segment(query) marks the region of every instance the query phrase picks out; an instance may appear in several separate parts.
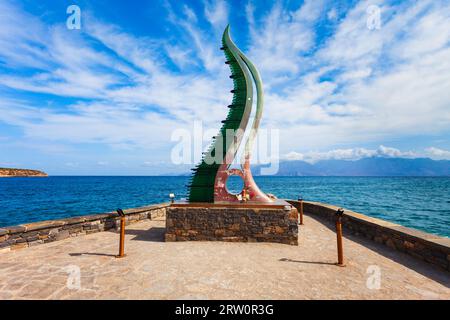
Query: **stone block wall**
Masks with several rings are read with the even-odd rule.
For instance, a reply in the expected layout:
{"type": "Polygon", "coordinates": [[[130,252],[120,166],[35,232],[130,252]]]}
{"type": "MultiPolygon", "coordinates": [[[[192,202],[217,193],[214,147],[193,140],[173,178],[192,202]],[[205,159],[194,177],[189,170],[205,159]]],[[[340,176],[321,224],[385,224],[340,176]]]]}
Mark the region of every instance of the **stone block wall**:
{"type": "MultiPolygon", "coordinates": [[[[52,220],[32,223],[9,227],[0,228],[0,252],[18,249],[55,241],[61,240],[72,237],[113,229],[118,231],[120,227],[120,219],[117,214],[113,213],[89,215],[57,220],[52,220]]],[[[159,205],[149,206],[140,208],[125,210],[126,218],[126,225],[141,220],[152,219],[164,216],[167,204],[161,204],[159,205]]]]}
{"type": "Polygon", "coordinates": [[[166,213],[166,233],[165,237],[166,241],[221,241],[244,242],[272,242],[293,245],[298,245],[298,239],[297,210],[289,205],[289,209],[270,209],[211,207],[168,207],[166,213]]]}
{"type": "MultiPolygon", "coordinates": [[[[366,216],[362,214],[345,209],[342,220],[344,235],[347,233],[366,238],[389,247],[394,250],[403,252],[416,258],[438,266],[450,272],[450,239],[412,229],[393,223],[383,220],[366,216]]],[[[316,216],[334,223],[336,218],[335,213],[339,207],[315,202],[308,202],[304,201],[304,213],[312,216],[316,216]]],[[[299,209],[299,201],[287,201],[299,209]]]]}

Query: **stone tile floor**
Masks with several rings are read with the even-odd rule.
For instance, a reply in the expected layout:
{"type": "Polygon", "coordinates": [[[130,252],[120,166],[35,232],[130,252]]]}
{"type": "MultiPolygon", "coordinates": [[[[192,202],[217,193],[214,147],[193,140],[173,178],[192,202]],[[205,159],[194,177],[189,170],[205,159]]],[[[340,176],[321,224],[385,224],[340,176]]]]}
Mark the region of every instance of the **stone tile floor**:
{"type": "Polygon", "coordinates": [[[306,215],[305,225],[300,228],[299,246],[261,243],[184,242],[168,243],[162,242],[164,233],[164,219],[140,222],[127,227],[126,246],[127,257],[120,259],[113,258],[117,252],[118,234],[113,232],[103,232],[0,254],[0,299],[450,299],[450,278],[449,273],[377,244],[355,237],[345,238],[344,245],[347,267],[335,267],[336,251],[335,234],[323,223],[306,215]],[[381,276],[378,290],[376,276],[378,271],[381,276]]]}

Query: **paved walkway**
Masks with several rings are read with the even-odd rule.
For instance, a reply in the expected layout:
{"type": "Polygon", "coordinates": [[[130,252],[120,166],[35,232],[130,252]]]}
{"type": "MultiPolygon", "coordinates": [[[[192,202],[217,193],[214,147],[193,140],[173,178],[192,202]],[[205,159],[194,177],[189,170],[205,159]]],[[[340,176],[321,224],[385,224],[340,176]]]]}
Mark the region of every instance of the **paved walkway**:
{"type": "Polygon", "coordinates": [[[126,240],[127,258],[117,260],[112,256],[117,252],[118,234],[111,232],[104,232],[65,240],[48,244],[0,254],[0,299],[204,299],[450,299],[450,275],[405,255],[358,238],[345,238],[344,245],[348,267],[342,268],[334,265],[336,254],[334,233],[325,225],[309,217],[305,217],[305,226],[300,228],[299,247],[277,244],[255,243],[188,242],[163,243],[164,221],[145,221],[128,226],[126,240]]]}

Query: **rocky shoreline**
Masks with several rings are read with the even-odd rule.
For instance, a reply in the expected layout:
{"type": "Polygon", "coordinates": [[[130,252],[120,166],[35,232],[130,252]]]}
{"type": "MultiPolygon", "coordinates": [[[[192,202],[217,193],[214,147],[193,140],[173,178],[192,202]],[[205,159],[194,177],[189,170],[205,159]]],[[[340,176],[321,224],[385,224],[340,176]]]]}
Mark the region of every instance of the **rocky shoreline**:
{"type": "Polygon", "coordinates": [[[42,171],[37,170],[23,169],[4,168],[0,168],[0,178],[3,177],[48,177],[48,174],[42,171]]]}

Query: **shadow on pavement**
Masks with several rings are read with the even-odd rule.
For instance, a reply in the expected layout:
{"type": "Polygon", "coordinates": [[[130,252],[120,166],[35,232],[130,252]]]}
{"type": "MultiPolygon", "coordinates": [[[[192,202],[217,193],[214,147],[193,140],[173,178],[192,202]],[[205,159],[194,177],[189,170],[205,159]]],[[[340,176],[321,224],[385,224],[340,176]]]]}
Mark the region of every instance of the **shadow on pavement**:
{"type": "MultiPolygon", "coordinates": [[[[419,260],[403,252],[397,251],[386,246],[375,242],[362,236],[357,236],[350,233],[346,229],[343,223],[344,231],[344,238],[353,241],[362,245],[368,249],[378,253],[385,257],[405,266],[406,267],[419,273],[428,278],[440,283],[450,288],[450,279],[448,276],[448,272],[424,261],[419,260]]],[[[309,214],[305,213],[307,216],[319,222],[335,233],[335,226],[331,221],[309,214]]],[[[345,251],[345,242],[344,244],[344,253],[345,251]]]]}
{"type": "Polygon", "coordinates": [[[126,229],[125,231],[126,235],[132,235],[136,236],[130,240],[143,241],[160,242],[164,242],[165,228],[166,227],[151,227],[151,228],[147,230],[133,229],[126,229]]]}
{"type": "Polygon", "coordinates": [[[337,264],[328,262],[313,261],[311,261],[295,260],[286,258],[282,258],[278,260],[280,261],[287,262],[301,263],[304,264],[309,264],[326,265],[331,265],[335,266],[337,264]]]}
{"type": "Polygon", "coordinates": [[[98,256],[102,256],[115,257],[115,255],[113,254],[97,253],[84,252],[82,253],[69,253],[70,256],[80,256],[85,255],[98,256]]]}

